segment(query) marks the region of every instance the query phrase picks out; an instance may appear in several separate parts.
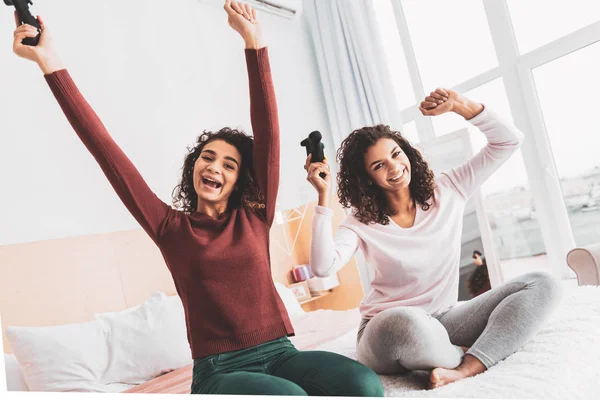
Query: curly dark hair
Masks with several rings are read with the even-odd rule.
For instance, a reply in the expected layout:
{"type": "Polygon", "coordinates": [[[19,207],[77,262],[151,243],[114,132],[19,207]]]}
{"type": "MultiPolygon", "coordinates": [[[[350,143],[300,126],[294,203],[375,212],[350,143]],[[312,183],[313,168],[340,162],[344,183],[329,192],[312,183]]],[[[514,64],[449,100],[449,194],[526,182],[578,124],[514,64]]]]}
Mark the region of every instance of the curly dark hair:
{"type": "Polygon", "coordinates": [[[193,176],[194,166],[204,147],[209,143],[216,140],[222,140],[233,146],[238,150],[242,157],[239,176],[236,184],[237,189],[233,191],[228,201],[228,210],[242,206],[252,210],[260,210],[265,208],[264,197],[255,181],[253,167],[253,138],[238,130],[225,127],[216,132],[205,131],[198,137],[194,146],[187,148],[188,153],[185,157],[182,169],[182,177],[180,182],[174,189],[172,195],[173,203],[175,207],[187,213],[197,212],[198,198],[194,187],[193,176]]]}
{"type": "Polygon", "coordinates": [[[352,207],[356,218],[364,224],[377,223],[384,225],[389,224],[389,217],[396,214],[389,206],[383,190],[376,185],[368,185],[370,179],[364,165],[364,158],[368,149],[380,139],[388,138],[394,140],[406,154],[411,164],[411,181],[409,185],[410,194],[416,203],[425,211],[431,207],[430,198],[435,202],[434,193],[435,181],[434,174],[430,169],[420,152],[415,148],[402,136],[400,132],[394,131],[387,125],[380,124],[372,127],[363,127],[352,132],[342,143],[337,153],[337,158],[340,168],[337,178],[339,202],[346,208],[352,207]]]}

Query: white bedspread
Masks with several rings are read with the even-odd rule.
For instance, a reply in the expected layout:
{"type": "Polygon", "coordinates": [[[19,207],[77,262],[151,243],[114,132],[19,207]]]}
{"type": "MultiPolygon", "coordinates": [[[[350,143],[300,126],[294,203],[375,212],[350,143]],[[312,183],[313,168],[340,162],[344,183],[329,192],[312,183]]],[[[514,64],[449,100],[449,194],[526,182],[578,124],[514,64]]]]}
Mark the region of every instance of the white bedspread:
{"type": "MultiPolygon", "coordinates": [[[[560,306],[537,335],[520,350],[484,373],[434,390],[425,390],[429,379],[428,372],[415,372],[405,376],[381,376],[387,397],[498,398],[504,399],[521,398],[537,398],[546,400],[583,399],[600,399],[600,287],[575,287],[566,289],[565,296],[560,306]]],[[[355,343],[357,328],[336,339],[322,345],[317,349],[336,352],[356,359],[355,343]]]]}

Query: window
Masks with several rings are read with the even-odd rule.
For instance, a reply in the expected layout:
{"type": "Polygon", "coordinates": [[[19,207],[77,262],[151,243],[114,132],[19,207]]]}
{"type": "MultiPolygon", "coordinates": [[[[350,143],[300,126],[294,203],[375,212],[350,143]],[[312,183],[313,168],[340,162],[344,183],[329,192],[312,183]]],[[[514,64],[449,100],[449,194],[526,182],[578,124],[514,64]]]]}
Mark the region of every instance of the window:
{"type": "Polygon", "coordinates": [[[385,52],[386,61],[391,77],[398,105],[402,109],[408,107],[416,102],[415,97],[402,46],[397,26],[393,8],[390,0],[379,0],[372,3],[378,22],[379,33],[385,52]]]}
{"type": "Polygon", "coordinates": [[[400,131],[403,137],[405,137],[412,145],[419,143],[419,137],[415,121],[411,121],[411,122],[403,124],[402,128],[400,131]]]}
{"type": "Polygon", "coordinates": [[[451,87],[463,81],[493,68],[498,65],[482,2],[478,0],[451,1],[443,0],[406,0],[402,3],[416,58],[426,94],[438,87],[451,87]]]}
{"type": "Polygon", "coordinates": [[[600,19],[600,2],[596,0],[579,0],[559,1],[535,0],[506,0],[508,5],[520,52],[523,54],[586,26],[600,19]]]}
{"type": "MultiPolygon", "coordinates": [[[[472,125],[466,122],[463,118],[455,113],[451,112],[452,113],[447,113],[431,118],[431,120],[434,130],[436,136],[441,136],[472,125]]],[[[426,94],[429,95],[429,92],[426,94]]]]}
{"type": "MultiPolygon", "coordinates": [[[[593,229],[600,224],[600,156],[594,155],[600,147],[600,134],[596,96],[600,88],[597,72],[600,66],[600,0],[576,0],[568,2],[551,2],[540,0],[471,0],[455,1],[383,0],[387,7],[388,18],[393,14],[389,5],[394,4],[395,18],[402,18],[399,27],[407,27],[413,54],[407,52],[408,66],[417,66],[408,70],[413,83],[422,82],[422,87],[414,87],[415,102],[398,112],[405,123],[402,130],[407,134],[417,127],[424,143],[470,126],[463,118],[453,113],[433,118],[422,117],[416,109],[423,93],[427,94],[438,87],[466,90],[465,95],[489,106],[505,118],[517,120],[522,127],[527,127],[526,139],[541,146],[526,145],[496,172],[481,188],[486,215],[492,224],[493,235],[505,279],[528,271],[552,267],[560,270],[563,277],[569,277],[563,255],[576,245],[581,246],[600,241],[600,229],[593,229]],[[516,37],[518,49],[505,45],[497,55],[494,43],[503,45],[512,37],[516,37]],[[586,27],[586,35],[579,35],[570,40],[569,34],[586,27]],[[554,160],[559,177],[550,176],[555,166],[545,164],[554,160]],[[541,47],[547,48],[532,55],[522,56],[541,47]],[[546,253],[546,249],[554,250],[542,257],[532,256],[546,253]],[[535,176],[537,181],[529,183],[528,176],[535,176]],[[573,232],[574,241],[564,232],[573,232]],[[535,210],[533,199],[541,206],[535,210]],[[502,12],[506,4],[509,13],[502,12]]],[[[475,152],[486,144],[485,137],[478,132],[471,136],[475,152]]],[[[385,49],[393,53],[396,49],[391,46],[385,49]]],[[[408,38],[402,37],[405,47],[408,38]]]]}
{"type": "Polygon", "coordinates": [[[579,246],[600,242],[600,166],[600,123],[598,119],[598,103],[594,98],[600,90],[600,81],[597,77],[600,57],[600,42],[592,45],[534,69],[533,73],[546,127],[551,144],[553,157],[558,171],[560,183],[576,243],[579,246]]]}

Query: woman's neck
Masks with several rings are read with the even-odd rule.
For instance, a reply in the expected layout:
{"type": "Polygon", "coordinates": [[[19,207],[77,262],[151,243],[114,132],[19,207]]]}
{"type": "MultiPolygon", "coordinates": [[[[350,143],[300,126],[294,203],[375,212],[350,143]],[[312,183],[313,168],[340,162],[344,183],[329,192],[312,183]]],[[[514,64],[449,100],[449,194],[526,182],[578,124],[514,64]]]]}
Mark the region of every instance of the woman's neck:
{"type": "Polygon", "coordinates": [[[213,204],[204,202],[202,203],[199,202],[196,211],[205,214],[214,219],[218,219],[227,209],[227,204],[213,204]]]}
{"type": "Polygon", "coordinates": [[[410,193],[408,186],[406,189],[394,192],[386,192],[387,201],[389,206],[393,210],[397,213],[403,215],[410,214],[414,213],[415,207],[415,202],[410,193]]]}

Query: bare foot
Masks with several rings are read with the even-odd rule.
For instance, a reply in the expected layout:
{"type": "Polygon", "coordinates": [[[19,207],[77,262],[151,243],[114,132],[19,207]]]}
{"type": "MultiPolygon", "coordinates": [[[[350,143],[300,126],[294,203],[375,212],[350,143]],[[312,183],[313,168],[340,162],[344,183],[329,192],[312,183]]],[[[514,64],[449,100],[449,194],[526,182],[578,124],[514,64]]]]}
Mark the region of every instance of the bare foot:
{"type": "Polygon", "coordinates": [[[452,369],[439,368],[435,368],[430,375],[429,389],[433,389],[444,386],[455,381],[465,378],[464,374],[461,373],[456,370],[452,369]]]}
{"type": "Polygon", "coordinates": [[[485,365],[475,357],[467,354],[464,358],[462,363],[458,367],[454,369],[436,368],[431,372],[430,377],[429,389],[433,389],[441,387],[453,382],[476,375],[486,370],[485,365]]]}

